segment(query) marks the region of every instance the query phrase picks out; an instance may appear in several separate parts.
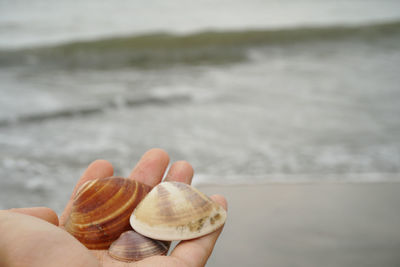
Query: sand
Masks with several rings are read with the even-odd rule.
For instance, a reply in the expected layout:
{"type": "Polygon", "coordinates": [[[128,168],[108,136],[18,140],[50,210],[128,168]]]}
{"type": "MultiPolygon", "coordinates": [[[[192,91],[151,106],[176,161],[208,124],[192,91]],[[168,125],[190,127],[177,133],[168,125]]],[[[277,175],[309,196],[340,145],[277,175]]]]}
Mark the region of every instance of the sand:
{"type": "Polygon", "coordinates": [[[223,194],[228,200],[229,207],[228,218],[223,232],[209,261],[207,266],[271,266],[275,267],[350,266],[375,267],[400,266],[400,183],[358,183],[354,184],[330,183],[315,183],[313,184],[271,184],[251,186],[199,186],[201,190],[210,195],[217,193],[223,194]]]}

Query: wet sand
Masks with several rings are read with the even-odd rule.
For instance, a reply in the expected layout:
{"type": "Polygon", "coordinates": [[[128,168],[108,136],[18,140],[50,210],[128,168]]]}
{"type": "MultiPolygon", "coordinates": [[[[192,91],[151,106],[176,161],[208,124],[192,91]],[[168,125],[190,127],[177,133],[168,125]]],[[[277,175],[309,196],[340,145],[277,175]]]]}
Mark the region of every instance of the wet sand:
{"type": "Polygon", "coordinates": [[[327,183],[315,184],[271,184],[252,186],[200,186],[199,188],[209,195],[217,193],[222,194],[228,199],[229,210],[227,223],[207,266],[236,266],[311,267],[316,266],[333,267],[358,266],[362,267],[375,266],[385,267],[392,266],[400,266],[400,183],[374,183],[356,184],[327,183]]]}

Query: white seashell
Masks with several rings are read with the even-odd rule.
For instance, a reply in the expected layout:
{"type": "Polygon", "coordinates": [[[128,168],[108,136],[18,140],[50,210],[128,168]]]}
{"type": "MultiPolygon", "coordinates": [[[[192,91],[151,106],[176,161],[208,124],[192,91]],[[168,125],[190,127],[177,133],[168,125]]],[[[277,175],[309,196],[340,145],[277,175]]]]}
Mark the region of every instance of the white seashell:
{"type": "Polygon", "coordinates": [[[143,235],[154,239],[170,241],[175,240],[184,240],[196,238],[205,235],[214,231],[223,225],[226,219],[226,211],[217,203],[213,201],[203,193],[191,186],[184,183],[176,182],[164,182],[153,188],[139,204],[130,217],[130,223],[134,230],[143,235]]]}

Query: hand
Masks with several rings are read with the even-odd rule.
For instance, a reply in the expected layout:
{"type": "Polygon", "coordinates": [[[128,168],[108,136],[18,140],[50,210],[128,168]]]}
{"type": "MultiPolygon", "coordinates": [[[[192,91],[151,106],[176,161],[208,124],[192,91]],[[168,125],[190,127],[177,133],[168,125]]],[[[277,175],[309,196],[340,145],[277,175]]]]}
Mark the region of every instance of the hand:
{"type": "MultiPolygon", "coordinates": [[[[54,211],[45,207],[16,209],[0,211],[0,266],[84,266],[88,267],[95,266],[174,266],[204,266],[211,254],[216,241],[223,228],[200,238],[180,242],[168,256],[153,256],[137,262],[127,263],[115,260],[108,255],[107,250],[89,250],[80,243],[71,235],[62,229],[71,210],[73,196],[80,185],[89,180],[97,178],[113,176],[113,166],[105,160],[98,160],[91,163],[77,184],[67,205],[59,219],[54,211]]],[[[169,156],[161,149],[152,149],[145,153],[131,173],[129,177],[154,187],[160,182],[169,163],[169,156]]],[[[193,176],[193,169],[190,164],[184,161],[173,163],[166,176],[166,180],[184,182],[190,184],[193,176]]],[[[227,204],[224,197],[217,195],[210,197],[226,209],[227,204]]]]}

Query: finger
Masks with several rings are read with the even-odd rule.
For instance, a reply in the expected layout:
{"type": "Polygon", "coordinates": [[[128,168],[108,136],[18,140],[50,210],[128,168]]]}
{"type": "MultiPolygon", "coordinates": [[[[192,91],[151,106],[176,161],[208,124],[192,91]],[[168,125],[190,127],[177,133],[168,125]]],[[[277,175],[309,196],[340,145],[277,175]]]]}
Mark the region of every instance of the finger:
{"type": "Polygon", "coordinates": [[[16,208],[10,209],[7,211],[19,213],[36,217],[46,221],[57,226],[58,226],[59,223],[57,214],[51,209],[46,207],[33,207],[29,208],[16,208]]]}
{"type": "MultiPolygon", "coordinates": [[[[177,245],[170,255],[173,257],[175,257],[181,260],[189,266],[204,266],[212,252],[215,244],[221,232],[223,227],[205,236],[195,239],[191,240],[183,241],[177,245]]],[[[224,197],[219,195],[215,195],[210,197],[216,202],[223,206],[224,209],[227,209],[227,203],[224,197]]]]}
{"type": "Polygon", "coordinates": [[[113,175],[113,169],[112,164],[105,160],[97,160],[93,162],[92,162],[88,167],[77,183],[74,189],[70,199],[67,204],[61,216],[60,217],[60,226],[64,225],[69,214],[71,210],[72,206],[73,199],[77,190],[78,190],[81,185],[90,180],[108,177],[113,175]]]}
{"type": "Polygon", "coordinates": [[[145,153],[132,171],[129,177],[143,183],[153,187],[158,184],[161,180],[169,163],[169,156],[164,150],[155,148],[150,150],[145,153]]]}
{"type": "Polygon", "coordinates": [[[174,181],[181,182],[189,184],[191,184],[194,172],[193,168],[188,162],[184,161],[179,161],[172,164],[166,176],[165,180],[168,181],[174,181]]]}
{"type": "Polygon", "coordinates": [[[71,199],[73,199],[74,195],[81,185],[90,180],[96,179],[99,178],[103,178],[112,176],[114,171],[111,163],[105,160],[96,160],[90,164],[81,177],[78,181],[74,189],[72,194],[71,199]]]}

